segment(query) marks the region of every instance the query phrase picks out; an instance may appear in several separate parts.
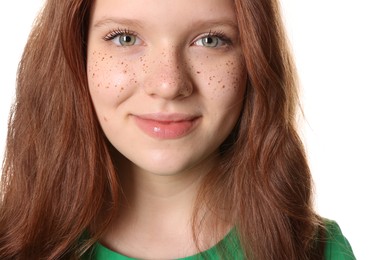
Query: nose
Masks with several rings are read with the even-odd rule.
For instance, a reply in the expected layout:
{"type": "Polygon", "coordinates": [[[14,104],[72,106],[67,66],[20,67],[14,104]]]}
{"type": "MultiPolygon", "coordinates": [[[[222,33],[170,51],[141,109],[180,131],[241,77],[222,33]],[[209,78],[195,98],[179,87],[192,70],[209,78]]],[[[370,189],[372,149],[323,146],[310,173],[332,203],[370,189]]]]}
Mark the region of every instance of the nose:
{"type": "Polygon", "coordinates": [[[160,51],[150,57],[151,65],[146,72],[146,77],[144,83],[144,91],[149,95],[159,97],[165,99],[178,99],[187,97],[191,95],[193,91],[193,85],[190,74],[188,70],[188,66],[185,60],[178,50],[173,47],[168,51],[160,51]]]}

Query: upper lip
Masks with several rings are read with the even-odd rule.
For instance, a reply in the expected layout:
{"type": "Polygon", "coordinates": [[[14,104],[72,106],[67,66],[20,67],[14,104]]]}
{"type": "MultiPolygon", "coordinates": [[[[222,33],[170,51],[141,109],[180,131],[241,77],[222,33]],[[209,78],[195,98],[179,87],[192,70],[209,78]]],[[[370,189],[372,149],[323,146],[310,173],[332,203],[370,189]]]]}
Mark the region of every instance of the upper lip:
{"type": "Polygon", "coordinates": [[[138,114],[134,114],[132,115],[141,119],[157,121],[164,122],[174,122],[187,121],[191,121],[196,119],[200,117],[199,115],[195,115],[182,113],[149,113],[145,114],[141,114],[137,115],[138,114]]]}

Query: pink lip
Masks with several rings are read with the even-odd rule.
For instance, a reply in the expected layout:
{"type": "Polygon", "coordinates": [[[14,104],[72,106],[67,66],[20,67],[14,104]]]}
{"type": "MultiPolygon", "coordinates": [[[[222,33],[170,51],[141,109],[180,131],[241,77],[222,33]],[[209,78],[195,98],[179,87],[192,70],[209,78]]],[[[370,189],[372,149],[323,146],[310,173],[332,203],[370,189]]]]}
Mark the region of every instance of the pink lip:
{"type": "Polygon", "coordinates": [[[134,115],[135,122],[140,129],[149,136],[160,139],[175,139],[183,137],[191,133],[194,128],[198,125],[199,120],[200,116],[195,116],[184,114],[145,114],[143,115],[134,115]]]}

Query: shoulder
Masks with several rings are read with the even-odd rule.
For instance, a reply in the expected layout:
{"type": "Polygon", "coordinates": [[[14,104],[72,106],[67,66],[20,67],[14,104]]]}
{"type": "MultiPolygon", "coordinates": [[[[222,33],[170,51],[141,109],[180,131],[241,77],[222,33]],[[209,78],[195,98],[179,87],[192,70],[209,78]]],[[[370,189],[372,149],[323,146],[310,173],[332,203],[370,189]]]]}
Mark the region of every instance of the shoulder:
{"type": "Polygon", "coordinates": [[[325,260],[354,260],[356,259],[353,253],[351,246],[346,238],[343,234],[339,226],[336,222],[331,220],[326,219],[324,220],[326,231],[326,238],[327,240],[325,248],[325,260]]]}

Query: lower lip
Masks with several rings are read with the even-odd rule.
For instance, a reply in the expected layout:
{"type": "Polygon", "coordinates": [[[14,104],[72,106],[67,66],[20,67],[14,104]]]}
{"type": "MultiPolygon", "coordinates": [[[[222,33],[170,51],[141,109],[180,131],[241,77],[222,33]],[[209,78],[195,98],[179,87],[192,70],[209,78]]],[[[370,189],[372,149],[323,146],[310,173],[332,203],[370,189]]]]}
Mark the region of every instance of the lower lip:
{"type": "Polygon", "coordinates": [[[154,138],[163,139],[175,139],[183,137],[187,135],[192,132],[199,122],[199,117],[192,120],[174,121],[169,121],[167,122],[163,121],[159,121],[137,117],[134,117],[136,123],[141,130],[148,135],[154,138]]]}

